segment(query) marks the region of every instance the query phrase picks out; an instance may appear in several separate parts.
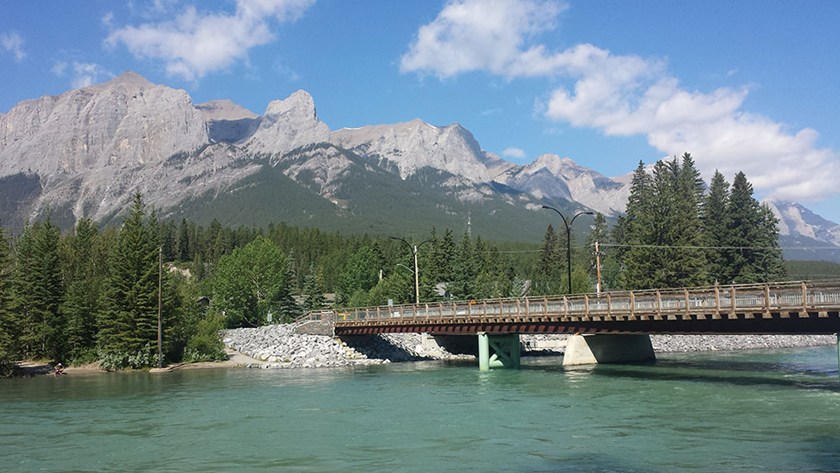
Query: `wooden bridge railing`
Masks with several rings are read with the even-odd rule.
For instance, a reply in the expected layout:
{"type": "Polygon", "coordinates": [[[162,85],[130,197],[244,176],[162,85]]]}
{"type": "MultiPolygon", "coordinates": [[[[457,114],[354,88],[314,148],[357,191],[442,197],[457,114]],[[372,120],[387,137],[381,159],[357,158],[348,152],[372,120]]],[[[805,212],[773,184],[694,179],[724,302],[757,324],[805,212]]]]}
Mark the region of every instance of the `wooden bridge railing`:
{"type": "Polygon", "coordinates": [[[375,322],[384,323],[391,319],[411,319],[415,322],[435,320],[476,320],[501,319],[570,320],[574,319],[597,320],[633,320],[639,318],[666,319],[684,319],[694,317],[729,318],[741,313],[749,315],[779,313],[806,313],[840,308],[840,281],[821,281],[817,282],[794,282],[635,291],[606,292],[599,295],[592,294],[479,300],[357,308],[329,311],[313,312],[304,317],[308,319],[333,320],[339,325],[355,325],[375,322]]]}

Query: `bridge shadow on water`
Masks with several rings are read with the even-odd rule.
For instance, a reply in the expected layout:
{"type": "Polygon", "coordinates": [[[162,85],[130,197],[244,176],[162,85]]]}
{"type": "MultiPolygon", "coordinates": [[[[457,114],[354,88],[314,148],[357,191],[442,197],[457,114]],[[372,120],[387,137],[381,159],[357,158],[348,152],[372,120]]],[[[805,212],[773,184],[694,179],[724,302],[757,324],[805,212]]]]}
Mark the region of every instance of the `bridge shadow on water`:
{"type": "MultiPolygon", "coordinates": [[[[737,360],[728,360],[724,363],[717,362],[668,359],[644,364],[604,364],[595,366],[567,368],[560,367],[556,368],[570,374],[585,372],[589,375],[649,381],[670,381],[712,383],[740,386],[772,386],[786,388],[821,390],[834,393],[840,393],[840,375],[837,370],[829,370],[825,371],[809,369],[798,370],[790,366],[772,362],[737,360]]],[[[529,368],[546,370],[546,366],[534,366],[529,368]]]]}

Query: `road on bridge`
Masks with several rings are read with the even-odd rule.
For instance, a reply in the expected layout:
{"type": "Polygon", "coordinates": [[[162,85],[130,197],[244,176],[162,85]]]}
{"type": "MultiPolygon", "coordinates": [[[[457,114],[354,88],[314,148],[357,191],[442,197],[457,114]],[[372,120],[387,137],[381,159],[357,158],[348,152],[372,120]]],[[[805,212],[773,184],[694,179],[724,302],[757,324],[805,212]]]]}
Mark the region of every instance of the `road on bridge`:
{"type": "Polygon", "coordinates": [[[637,291],[608,292],[597,295],[553,296],[371,307],[309,313],[307,318],[334,321],[336,335],[412,332],[439,334],[515,333],[524,334],[557,333],[604,334],[833,334],[840,332],[840,281],[822,282],[796,282],[637,291]]]}

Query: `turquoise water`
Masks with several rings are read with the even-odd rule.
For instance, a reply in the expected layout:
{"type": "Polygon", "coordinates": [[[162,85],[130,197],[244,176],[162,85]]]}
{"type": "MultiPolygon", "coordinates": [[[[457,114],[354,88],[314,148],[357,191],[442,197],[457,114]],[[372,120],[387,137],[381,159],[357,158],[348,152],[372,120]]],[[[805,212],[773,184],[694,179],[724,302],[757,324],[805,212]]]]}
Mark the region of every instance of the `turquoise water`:
{"type": "Polygon", "coordinates": [[[188,471],[415,472],[458,471],[547,472],[745,472],[840,471],[840,387],[836,347],[735,353],[662,355],[656,365],[599,367],[563,371],[557,358],[526,359],[524,369],[480,372],[474,364],[411,363],[351,369],[289,370],[206,369],[177,371],[161,375],[142,373],[86,374],[0,381],[0,471],[139,471],[172,472],[188,471]]]}

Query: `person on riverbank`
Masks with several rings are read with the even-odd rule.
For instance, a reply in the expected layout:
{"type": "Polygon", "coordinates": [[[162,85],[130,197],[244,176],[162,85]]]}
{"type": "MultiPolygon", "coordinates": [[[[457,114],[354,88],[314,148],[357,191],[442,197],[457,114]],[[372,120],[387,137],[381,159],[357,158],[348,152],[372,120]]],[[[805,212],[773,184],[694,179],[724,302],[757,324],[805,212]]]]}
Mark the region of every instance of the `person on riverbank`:
{"type": "Polygon", "coordinates": [[[59,363],[55,365],[53,374],[56,376],[58,376],[64,374],[64,370],[65,370],[62,364],[63,363],[59,363]]]}

